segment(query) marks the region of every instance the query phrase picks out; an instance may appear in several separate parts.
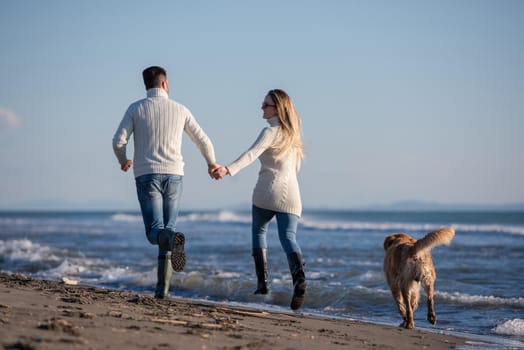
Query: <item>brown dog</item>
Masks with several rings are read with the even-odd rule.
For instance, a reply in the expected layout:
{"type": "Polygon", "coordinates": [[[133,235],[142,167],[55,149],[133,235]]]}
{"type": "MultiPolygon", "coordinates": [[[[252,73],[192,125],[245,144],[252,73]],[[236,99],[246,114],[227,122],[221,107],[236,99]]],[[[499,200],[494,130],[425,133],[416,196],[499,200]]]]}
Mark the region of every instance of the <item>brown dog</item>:
{"type": "Polygon", "coordinates": [[[453,228],[449,227],[428,233],[423,239],[417,240],[404,233],[390,235],[385,238],[384,245],[385,252],[384,263],[384,270],[386,279],[403,320],[400,326],[406,328],[412,329],[414,325],[413,313],[417,309],[420,293],[421,283],[428,297],[428,313],[427,318],[430,323],[436,324],[436,317],[433,296],[436,276],[431,254],[431,249],[439,245],[450,243],[454,236],[455,232],[453,228]]]}

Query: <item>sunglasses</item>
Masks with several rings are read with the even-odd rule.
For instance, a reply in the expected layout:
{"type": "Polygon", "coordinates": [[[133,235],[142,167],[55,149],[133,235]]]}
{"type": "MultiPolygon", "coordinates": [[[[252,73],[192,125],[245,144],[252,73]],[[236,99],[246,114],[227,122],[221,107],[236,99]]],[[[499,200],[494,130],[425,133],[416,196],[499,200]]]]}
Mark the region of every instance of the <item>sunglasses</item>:
{"type": "Polygon", "coordinates": [[[264,109],[268,107],[276,107],[275,105],[266,103],[265,101],[262,105],[262,109],[264,109]]]}

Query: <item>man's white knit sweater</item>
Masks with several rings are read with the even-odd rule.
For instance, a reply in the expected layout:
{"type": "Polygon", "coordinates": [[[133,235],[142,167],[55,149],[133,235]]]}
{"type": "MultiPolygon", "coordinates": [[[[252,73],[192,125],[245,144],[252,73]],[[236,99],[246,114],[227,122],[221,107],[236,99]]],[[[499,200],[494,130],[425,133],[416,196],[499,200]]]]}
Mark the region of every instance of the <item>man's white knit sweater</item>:
{"type": "Polygon", "coordinates": [[[290,213],[301,217],[302,206],[297,176],[300,161],[295,151],[290,149],[277,156],[273,147],[283,135],[281,129],[278,117],[275,116],[267,120],[270,126],[263,129],[254,144],[236,160],[226,167],[232,177],[243,168],[254,162],[257,158],[260,159],[261,165],[257,183],[254,189],[252,200],[254,205],[260,208],[281,212],[290,213]]]}
{"type": "Polygon", "coordinates": [[[184,106],[169,98],[167,92],[160,88],[147,89],[147,98],[137,101],[129,106],[113,138],[113,146],[114,152],[120,164],[125,164],[127,160],[126,151],[126,146],[131,135],[133,135],[134,147],[134,157],[133,164],[135,177],[147,174],[167,174],[184,175],[184,164],[181,149],[183,132],[185,131],[199,149],[209,165],[215,163],[215,155],[213,145],[208,137],[201,128],[189,110],[184,106]]]}

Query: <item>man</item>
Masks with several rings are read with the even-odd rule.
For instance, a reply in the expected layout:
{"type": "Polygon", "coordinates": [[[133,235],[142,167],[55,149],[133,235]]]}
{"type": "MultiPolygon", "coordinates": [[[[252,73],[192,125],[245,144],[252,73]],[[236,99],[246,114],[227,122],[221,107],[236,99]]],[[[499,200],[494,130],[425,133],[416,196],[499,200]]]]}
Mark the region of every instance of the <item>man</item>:
{"type": "Polygon", "coordinates": [[[166,71],[157,65],[143,70],[143,78],[148,97],[131,104],[127,110],[113,138],[113,149],[122,170],[126,173],[133,165],[137,192],[147,238],[151,244],[158,245],[158,279],[154,297],[161,299],[168,296],[170,280],[173,271],[182,271],[186,262],[184,250],[185,238],[182,232],[174,232],[182,191],[183,169],[184,165],[181,149],[183,132],[186,132],[198,148],[207,162],[210,176],[218,166],[215,160],[214,148],[210,140],[187,108],[168,97],[169,87],[166,71]],[[134,148],[134,161],[126,158],[126,145],[133,134],[134,148]]]}

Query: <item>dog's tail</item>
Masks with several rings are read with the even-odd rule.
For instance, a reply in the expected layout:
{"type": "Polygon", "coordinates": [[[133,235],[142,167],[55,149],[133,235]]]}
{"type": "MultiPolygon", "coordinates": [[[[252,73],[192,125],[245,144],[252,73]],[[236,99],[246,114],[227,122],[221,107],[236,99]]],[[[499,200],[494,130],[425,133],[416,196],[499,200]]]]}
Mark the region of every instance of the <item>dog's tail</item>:
{"type": "Polygon", "coordinates": [[[425,237],[419,240],[415,244],[414,249],[414,253],[417,254],[430,250],[437,246],[445,244],[449,245],[455,234],[455,230],[451,227],[447,227],[439,230],[428,233],[425,237]]]}

